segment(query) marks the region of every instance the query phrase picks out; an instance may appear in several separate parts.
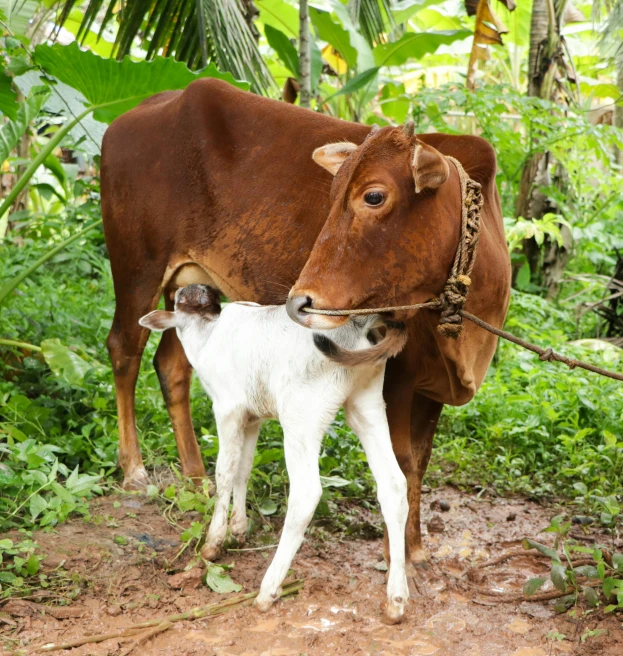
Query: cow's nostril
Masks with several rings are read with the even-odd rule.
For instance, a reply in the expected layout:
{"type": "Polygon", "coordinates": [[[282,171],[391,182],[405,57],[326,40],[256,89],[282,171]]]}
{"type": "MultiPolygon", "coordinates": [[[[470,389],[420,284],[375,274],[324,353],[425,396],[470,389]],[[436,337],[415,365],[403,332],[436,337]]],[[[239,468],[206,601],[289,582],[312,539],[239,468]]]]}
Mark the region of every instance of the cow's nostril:
{"type": "Polygon", "coordinates": [[[291,319],[298,323],[303,324],[307,315],[304,311],[304,307],[312,307],[312,299],[308,296],[296,296],[288,298],[286,306],[287,312],[291,319]]]}

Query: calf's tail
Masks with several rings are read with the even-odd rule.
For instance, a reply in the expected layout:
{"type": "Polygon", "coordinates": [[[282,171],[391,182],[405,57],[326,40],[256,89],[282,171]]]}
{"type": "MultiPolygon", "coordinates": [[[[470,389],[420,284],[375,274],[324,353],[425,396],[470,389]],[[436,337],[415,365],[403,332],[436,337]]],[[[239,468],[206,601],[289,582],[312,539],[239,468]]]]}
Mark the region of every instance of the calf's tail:
{"type": "Polygon", "coordinates": [[[342,365],[351,367],[358,366],[370,366],[379,365],[389,358],[397,355],[405,346],[407,339],[407,330],[403,323],[386,322],[387,330],[384,338],[375,345],[367,349],[355,350],[345,349],[323,334],[314,333],[313,338],[315,346],[329,359],[342,365]]]}

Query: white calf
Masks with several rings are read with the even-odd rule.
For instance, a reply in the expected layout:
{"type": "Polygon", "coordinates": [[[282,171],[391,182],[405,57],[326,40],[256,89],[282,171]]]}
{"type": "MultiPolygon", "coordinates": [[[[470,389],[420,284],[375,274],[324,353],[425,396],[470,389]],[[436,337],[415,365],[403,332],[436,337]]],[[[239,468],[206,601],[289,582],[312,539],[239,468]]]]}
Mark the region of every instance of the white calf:
{"type": "Polygon", "coordinates": [[[290,321],[283,306],[262,307],[253,304],[231,303],[221,312],[216,291],[202,285],[191,285],[176,292],[174,312],[155,311],[140,319],[140,324],[157,332],[175,327],[188,358],[213,402],[220,446],[216,467],[217,502],[202,554],[209,561],[217,557],[226,538],[229,501],[233,490],[233,509],[229,527],[234,536],[243,537],[247,529],[246,492],[261,420],[276,416],[283,427],[285,459],[290,482],[288,506],[282,534],[274,559],[264,577],[255,604],[266,611],[280,596],[281,587],[322,494],[318,464],[322,436],[342,404],[349,424],[360,438],[377,485],[379,501],[388,532],[391,562],[388,579],[386,616],[389,621],[399,621],[409,596],[405,568],[405,526],[408,510],[405,480],[392,450],[382,391],[386,359],[403,348],[406,333],[397,326],[389,326],[384,338],[378,333],[379,317],[357,318],[332,331],[313,332],[290,321]]]}

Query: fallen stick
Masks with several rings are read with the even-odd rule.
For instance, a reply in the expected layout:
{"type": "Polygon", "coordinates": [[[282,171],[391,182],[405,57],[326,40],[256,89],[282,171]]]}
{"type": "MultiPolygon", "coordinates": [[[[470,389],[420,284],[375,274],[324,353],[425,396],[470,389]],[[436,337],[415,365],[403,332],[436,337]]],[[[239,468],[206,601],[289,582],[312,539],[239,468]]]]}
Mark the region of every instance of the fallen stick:
{"type": "Polygon", "coordinates": [[[170,622],[163,622],[157,626],[153,627],[138,635],[132,642],[121,654],[121,656],[127,656],[137,647],[159,634],[167,630],[174,625],[170,622]]]}
{"type": "MultiPolygon", "coordinates": [[[[224,613],[233,608],[248,606],[257,595],[258,590],[244,595],[239,595],[220,602],[201,607],[197,607],[185,612],[161,618],[134,624],[114,632],[85,637],[60,644],[46,644],[36,648],[29,654],[42,653],[70,649],[87,644],[99,643],[109,639],[134,637],[138,634],[143,634],[138,638],[141,642],[132,643],[131,649],[125,653],[129,653],[136,646],[150,637],[145,630],[154,627],[159,630],[154,631],[153,636],[168,629],[176,622],[217,616],[224,613]]],[[[283,586],[280,597],[286,597],[299,591],[304,586],[304,580],[295,580],[283,586]]]]}
{"type": "MultiPolygon", "coordinates": [[[[564,592],[558,590],[542,593],[538,593],[531,595],[526,595],[523,593],[508,593],[486,589],[475,586],[471,587],[475,592],[484,596],[494,597],[498,603],[510,603],[518,601],[545,601],[560,598],[574,593],[573,587],[564,592]]],[[[598,587],[602,585],[601,581],[596,582],[590,582],[581,584],[585,587],[598,587]]]]}

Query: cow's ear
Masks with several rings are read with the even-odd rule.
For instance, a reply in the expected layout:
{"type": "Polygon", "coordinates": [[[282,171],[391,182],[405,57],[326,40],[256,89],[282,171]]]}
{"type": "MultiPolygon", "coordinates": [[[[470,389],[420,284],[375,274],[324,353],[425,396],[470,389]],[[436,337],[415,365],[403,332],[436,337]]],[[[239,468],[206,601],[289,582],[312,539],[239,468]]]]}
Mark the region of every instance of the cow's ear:
{"type": "Polygon", "coordinates": [[[173,328],[177,325],[176,320],[176,313],[174,312],[161,310],[156,310],[144,316],[139,319],[139,324],[144,327],[148,328],[153,331],[160,332],[168,329],[173,328]]]}
{"type": "Polygon", "coordinates": [[[447,159],[436,149],[418,140],[415,145],[412,162],[412,168],[415,185],[415,190],[417,194],[426,189],[436,189],[442,185],[449,177],[449,165],[447,159]]]}
{"type": "Polygon", "coordinates": [[[312,155],[313,160],[318,164],[330,172],[332,175],[336,175],[344,162],[358,147],[356,144],[347,142],[336,143],[328,144],[315,150],[312,155]]]}

